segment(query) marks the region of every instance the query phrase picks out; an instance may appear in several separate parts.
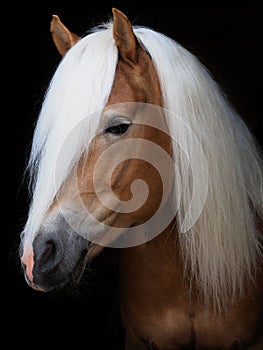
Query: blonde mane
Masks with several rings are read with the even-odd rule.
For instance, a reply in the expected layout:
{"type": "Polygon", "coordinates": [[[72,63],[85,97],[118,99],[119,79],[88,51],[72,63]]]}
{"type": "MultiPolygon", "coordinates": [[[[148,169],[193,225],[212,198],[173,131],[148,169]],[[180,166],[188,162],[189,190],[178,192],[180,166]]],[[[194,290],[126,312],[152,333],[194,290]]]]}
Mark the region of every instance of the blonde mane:
{"type": "MultiPolygon", "coordinates": [[[[263,186],[262,163],[260,152],[252,135],[242,120],[235,112],[205,68],[193,55],[172,39],[151,29],[142,27],[134,27],[135,34],[151,56],[158,74],[164,103],[163,107],[180,117],[190,128],[201,144],[207,163],[209,175],[208,191],[205,205],[200,216],[195,224],[188,232],[179,234],[180,246],[187,271],[191,272],[191,277],[199,286],[206,300],[211,300],[216,305],[224,304],[226,296],[235,297],[253,277],[262,256],[259,235],[256,224],[256,218],[263,218],[263,186]]],[[[32,180],[32,199],[28,220],[24,230],[33,235],[40,225],[44,215],[62,184],[67,178],[87,145],[87,141],[95,135],[99,121],[94,118],[85,118],[105,106],[113,84],[118,54],[112,35],[112,23],[108,23],[95,29],[82,39],[65,55],[53,77],[46,95],[38,120],[34,135],[29,167],[32,180]],[[77,128],[81,121],[84,123],[67,148],[66,156],[57,164],[60,150],[67,136],[73,128],[77,128]]],[[[184,213],[191,200],[191,175],[188,164],[176,145],[174,151],[176,161],[182,175],[183,183],[175,182],[175,192],[178,185],[183,186],[183,196],[180,208],[176,215],[179,228],[184,219],[184,213]]],[[[167,121],[171,135],[175,134],[191,148],[191,140],[185,139],[187,135],[179,130],[177,123],[170,118],[167,121]]]]}

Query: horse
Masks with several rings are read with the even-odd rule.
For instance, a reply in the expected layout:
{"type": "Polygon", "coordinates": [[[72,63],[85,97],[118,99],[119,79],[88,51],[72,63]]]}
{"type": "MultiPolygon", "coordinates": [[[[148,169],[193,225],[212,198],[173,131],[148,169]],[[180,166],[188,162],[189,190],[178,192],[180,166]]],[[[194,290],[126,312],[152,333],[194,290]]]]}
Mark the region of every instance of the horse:
{"type": "Polygon", "coordinates": [[[61,59],[47,89],[34,131],[31,151],[27,167],[29,178],[30,207],[27,219],[21,234],[19,257],[27,284],[37,291],[50,292],[71,284],[77,286],[88,263],[92,262],[106,247],[119,250],[119,284],[121,317],[125,332],[125,350],[163,349],[263,349],[263,316],[262,242],[263,196],[262,154],[258,142],[210,73],[198,58],[173,39],[148,27],[133,25],[123,12],[113,7],[112,18],[79,36],[68,29],[57,15],[53,15],[50,28],[52,37],[61,59]]]}

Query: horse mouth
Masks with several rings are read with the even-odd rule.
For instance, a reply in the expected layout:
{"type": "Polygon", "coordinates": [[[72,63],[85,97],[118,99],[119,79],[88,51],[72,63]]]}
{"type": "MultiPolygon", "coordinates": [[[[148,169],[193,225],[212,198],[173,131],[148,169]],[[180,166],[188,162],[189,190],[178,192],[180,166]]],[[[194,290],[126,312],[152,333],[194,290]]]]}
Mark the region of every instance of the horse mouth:
{"type": "Polygon", "coordinates": [[[66,260],[62,260],[61,263],[56,265],[52,270],[47,273],[39,274],[33,269],[32,278],[29,278],[26,271],[26,265],[22,263],[21,265],[25,279],[28,285],[33,289],[37,291],[46,292],[59,292],[63,290],[70,289],[77,286],[80,282],[82,278],[87,264],[90,263],[103,251],[104,247],[94,243],[90,243],[87,248],[82,250],[75,262],[71,269],[66,268],[70,264],[66,260]]]}
{"type": "MultiPolygon", "coordinates": [[[[103,246],[100,246],[94,243],[91,243],[88,249],[83,251],[80,255],[80,256],[74,268],[63,281],[56,286],[53,290],[55,291],[59,291],[68,288],[66,287],[72,288],[70,287],[74,286],[78,285],[81,280],[85,270],[87,263],[92,262],[96,257],[100,255],[104,248],[103,246]]],[[[35,290],[36,289],[40,290],[42,289],[36,286],[35,290]]]]}
{"type": "Polygon", "coordinates": [[[56,282],[56,277],[52,278],[51,276],[47,279],[45,285],[39,284],[33,280],[34,281],[30,281],[27,277],[26,280],[30,287],[37,291],[46,292],[53,292],[55,293],[74,286],[78,285],[84,273],[87,262],[87,256],[88,258],[87,250],[84,250],[80,255],[80,256],[72,270],[63,276],[63,267],[58,266],[56,270],[54,270],[54,274],[61,277],[56,282]]]}

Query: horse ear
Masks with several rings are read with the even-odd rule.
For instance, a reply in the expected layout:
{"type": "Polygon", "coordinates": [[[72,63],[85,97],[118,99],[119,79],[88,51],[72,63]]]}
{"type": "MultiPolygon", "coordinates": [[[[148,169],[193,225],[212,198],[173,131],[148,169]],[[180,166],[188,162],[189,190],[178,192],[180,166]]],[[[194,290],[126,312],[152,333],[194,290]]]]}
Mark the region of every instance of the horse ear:
{"type": "Polygon", "coordinates": [[[64,56],[67,51],[79,40],[79,36],[69,31],[63,23],[62,23],[57,15],[53,15],[50,27],[50,32],[51,30],[53,40],[57,49],[62,56],[64,56]]]}
{"type": "Polygon", "coordinates": [[[132,26],[129,20],[122,12],[115,8],[112,8],[113,16],[113,36],[117,47],[121,56],[124,60],[132,61],[130,62],[137,63],[137,50],[138,44],[137,39],[133,31],[132,26]]]}

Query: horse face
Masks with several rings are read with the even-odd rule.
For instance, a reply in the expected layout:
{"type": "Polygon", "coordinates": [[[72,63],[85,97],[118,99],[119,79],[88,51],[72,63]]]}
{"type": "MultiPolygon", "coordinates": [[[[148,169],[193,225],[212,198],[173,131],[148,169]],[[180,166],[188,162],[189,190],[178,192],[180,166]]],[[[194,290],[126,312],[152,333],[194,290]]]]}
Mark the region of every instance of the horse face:
{"type": "MultiPolygon", "coordinates": [[[[151,219],[160,206],[163,200],[163,183],[164,179],[156,168],[153,146],[169,155],[171,146],[163,116],[160,109],[144,103],[129,103],[107,104],[102,114],[97,133],[78,163],[71,177],[69,177],[59,192],[46,214],[44,219],[31,244],[25,239],[21,242],[22,252],[22,261],[26,268],[26,278],[29,284],[36,289],[49,290],[63,285],[70,280],[78,281],[86,263],[87,259],[91,259],[101,252],[104,246],[113,246],[120,236],[133,227],[139,226],[151,219]]],[[[168,167],[165,174],[170,177],[168,167]]],[[[157,154],[158,162],[162,158],[157,154]]]]}
{"type": "MultiPolygon", "coordinates": [[[[106,246],[111,246],[127,229],[146,223],[158,209],[163,199],[163,178],[155,167],[152,147],[158,147],[168,154],[170,150],[170,140],[167,133],[163,131],[165,127],[164,120],[161,114],[155,116],[161,126],[157,128],[150,125],[152,105],[138,103],[122,103],[107,106],[101,116],[100,127],[89,148],[81,158],[72,176],[66,181],[48,211],[32,243],[28,243],[26,237],[21,241],[22,261],[26,268],[26,276],[28,283],[37,289],[49,290],[70,280],[78,281],[80,275],[88,258],[92,259],[106,246]]],[[[170,174],[167,168],[167,177],[170,174]]]]}
{"type": "MultiPolygon", "coordinates": [[[[99,127],[88,148],[76,165],[73,173],[63,185],[43,219],[42,223],[33,237],[24,236],[21,240],[21,260],[24,267],[27,282],[35,289],[48,291],[63,285],[70,280],[78,281],[87,261],[100,253],[104,246],[111,246],[129,229],[147,222],[163,203],[163,179],[155,167],[151,157],[153,153],[152,144],[157,147],[156,154],[160,148],[167,154],[171,155],[171,143],[161,108],[156,108],[162,105],[159,83],[154,66],[148,53],[138,44],[127,18],[118,11],[114,18],[113,34],[119,51],[119,57],[114,81],[109,99],[100,116],[99,127]]],[[[170,170],[167,168],[167,182],[170,177],[170,170]]],[[[159,164],[161,156],[157,156],[159,164]]],[[[121,243],[122,248],[127,243],[121,243]]]]}

